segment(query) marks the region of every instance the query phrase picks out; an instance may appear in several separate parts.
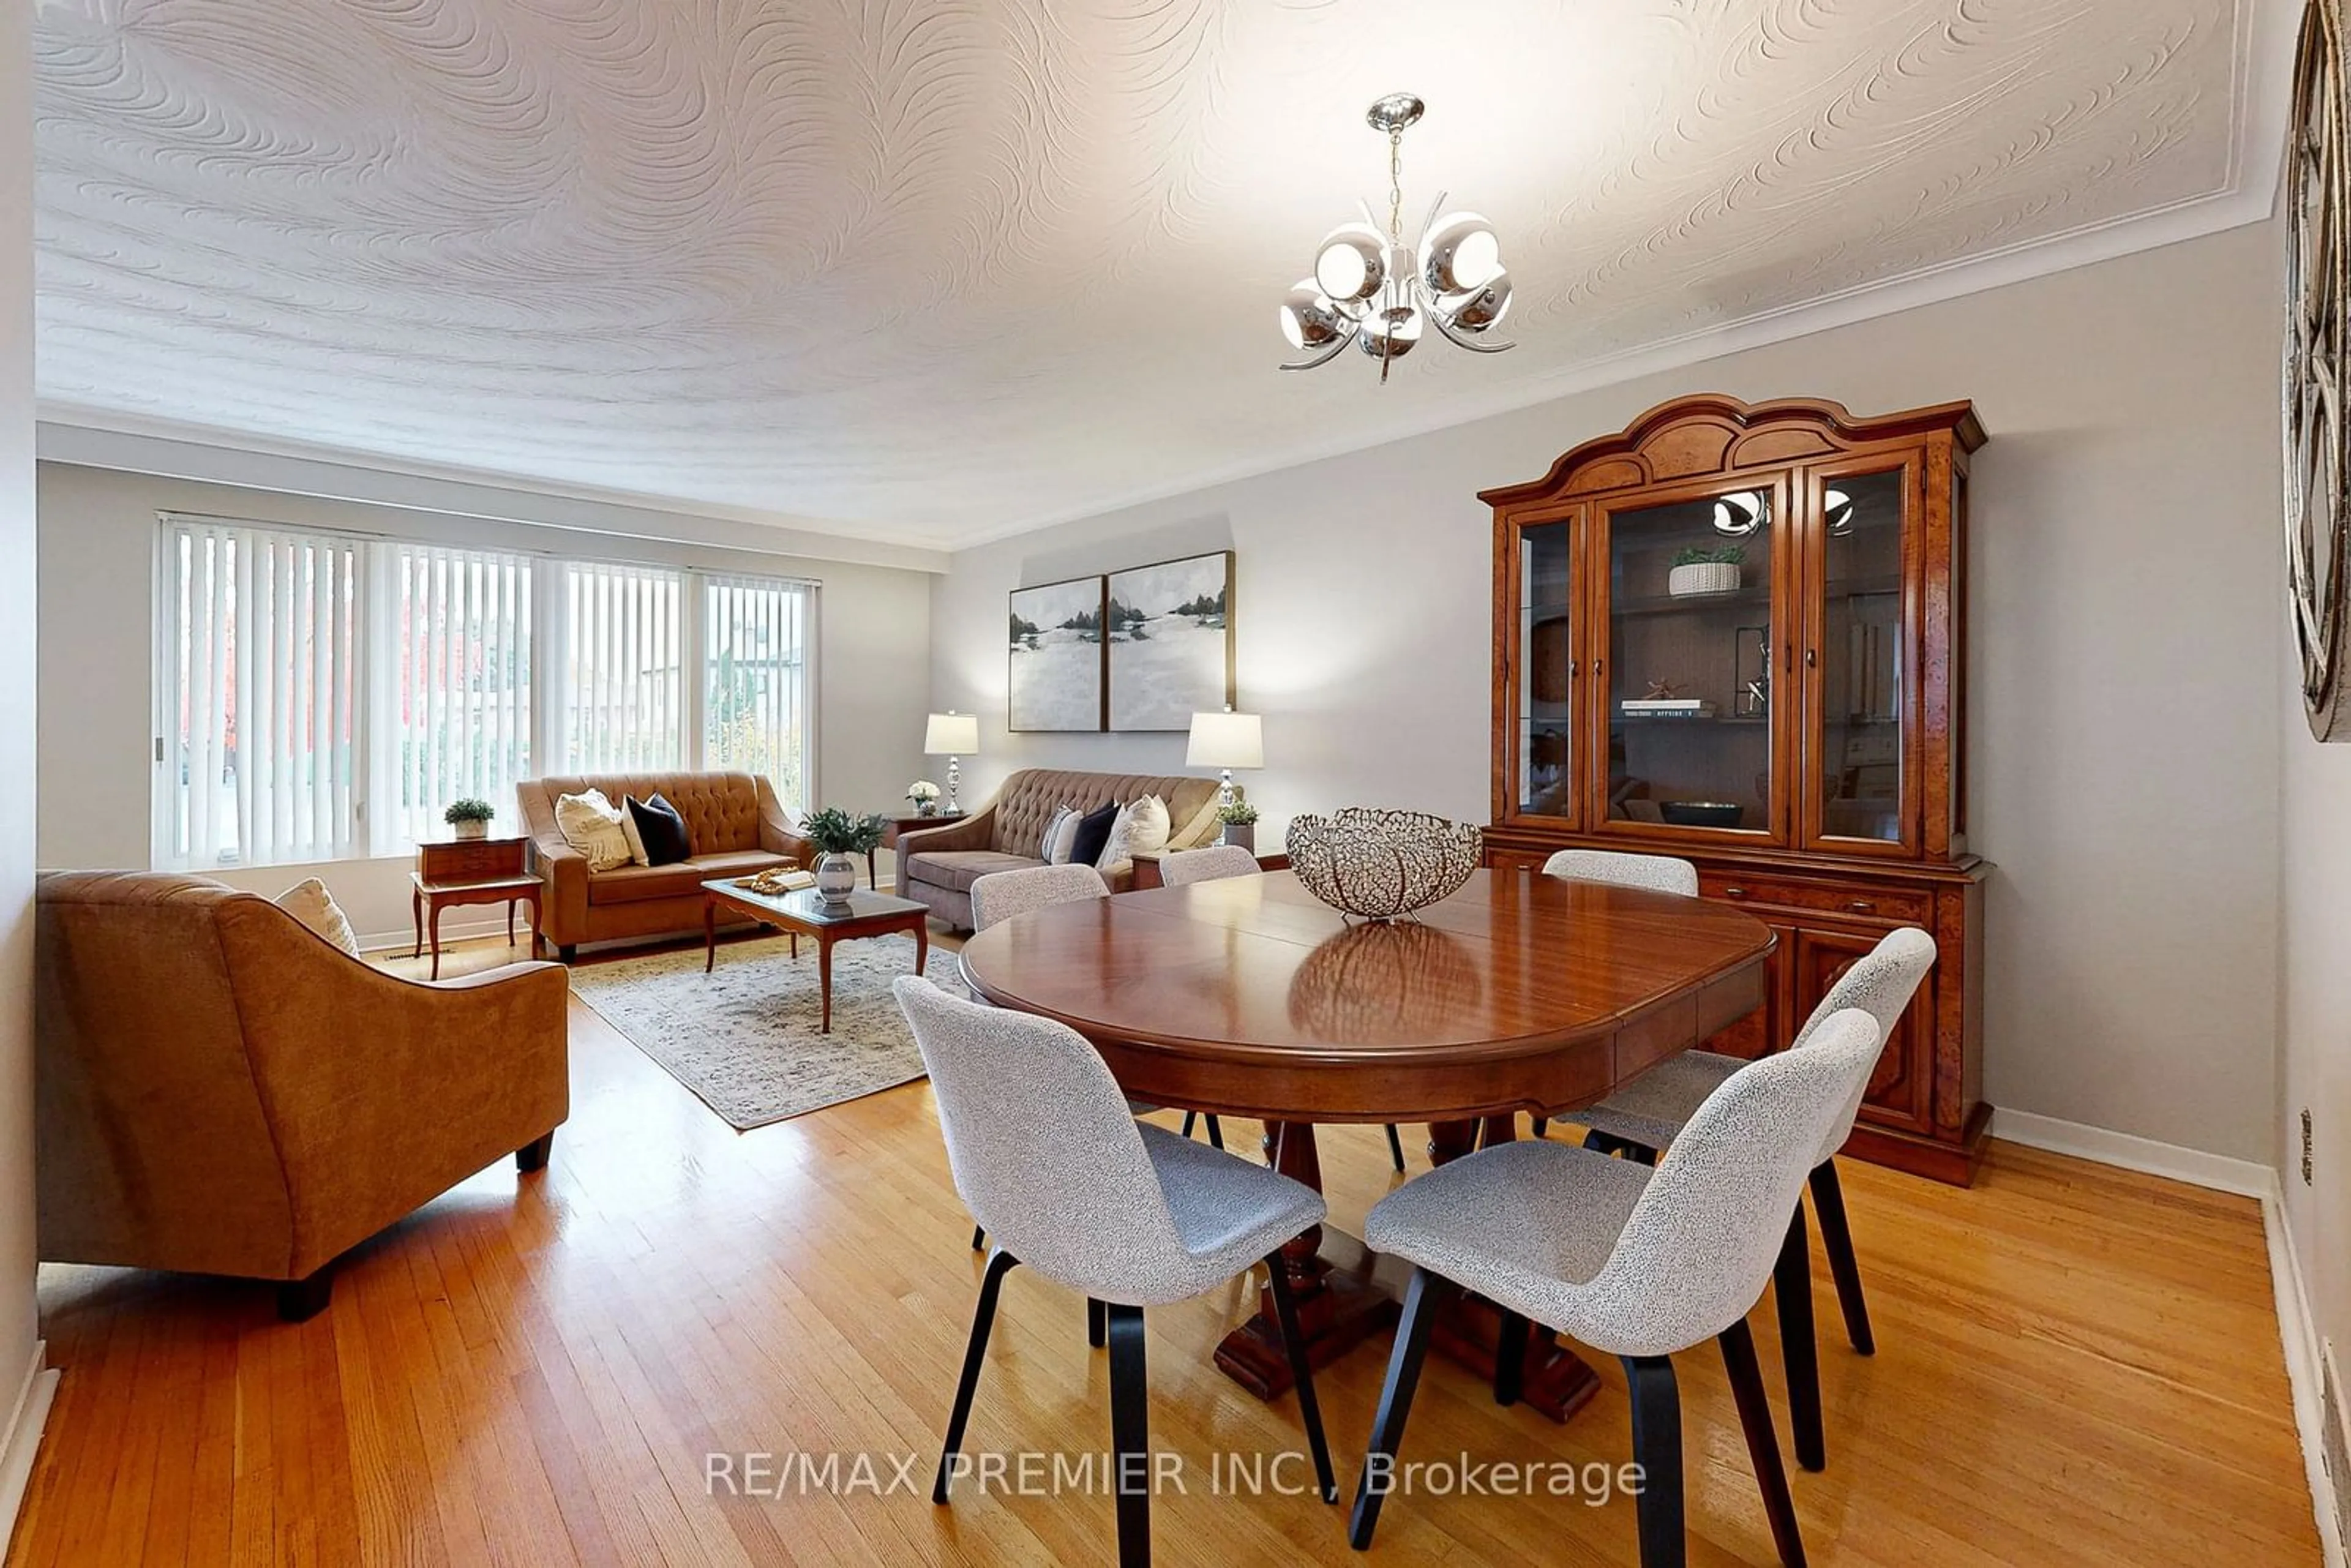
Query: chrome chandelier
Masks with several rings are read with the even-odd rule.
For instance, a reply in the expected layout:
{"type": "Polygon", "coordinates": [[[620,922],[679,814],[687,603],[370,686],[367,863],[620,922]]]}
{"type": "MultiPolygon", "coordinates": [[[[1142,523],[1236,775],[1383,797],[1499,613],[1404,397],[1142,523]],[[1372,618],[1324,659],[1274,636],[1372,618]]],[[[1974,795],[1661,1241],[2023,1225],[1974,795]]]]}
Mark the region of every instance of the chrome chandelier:
{"type": "Polygon", "coordinates": [[[1352,343],[1378,361],[1383,383],[1392,362],[1412,350],[1428,325],[1456,345],[1479,352],[1501,352],[1513,345],[1484,336],[1507,314],[1511,288],[1493,228],[1481,215],[1465,211],[1437,215],[1445,207],[1447,193],[1437,195],[1416,251],[1404,242],[1401,225],[1401,143],[1404,132],[1425,113],[1422,100],[1409,94],[1393,94],[1371,105],[1366,121],[1389,138],[1391,183],[1387,228],[1384,234],[1366,204],[1362,223],[1342,225],[1322,240],[1312,276],[1292,287],[1280,309],[1280,328],[1291,345],[1308,357],[1281,365],[1284,371],[1308,370],[1328,362],[1352,343]]]}

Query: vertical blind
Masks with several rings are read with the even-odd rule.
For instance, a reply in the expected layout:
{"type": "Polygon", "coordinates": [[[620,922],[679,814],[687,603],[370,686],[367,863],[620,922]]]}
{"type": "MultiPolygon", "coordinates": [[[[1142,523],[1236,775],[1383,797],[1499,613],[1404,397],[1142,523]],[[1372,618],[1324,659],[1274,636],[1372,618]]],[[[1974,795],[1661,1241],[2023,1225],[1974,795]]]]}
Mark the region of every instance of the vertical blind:
{"type": "Polygon", "coordinates": [[[185,520],[172,524],[166,535],[165,588],[172,621],[165,645],[163,778],[159,838],[165,863],[195,866],[340,859],[351,853],[356,824],[359,548],[348,538],[185,520]]]}
{"type": "Polygon", "coordinates": [[[704,582],[705,754],[709,767],[743,770],[770,778],[781,800],[798,805],[807,799],[801,763],[807,743],[809,614],[812,593],[806,585],[767,580],[714,575],[704,582]]]}
{"type": "Polygon", "coordinates": [[[569,655],[565,707],[567,767],[573,772],[642,770],[682,766],[687,752],[682,654],[687,644],[681,623],[683,573],[660,569],[590,563],[567,565],[569,655]]]}
{"type": "Polygon", "coordinates": [[[395,682],[377,732],[388,734],[391,788],[376,821],[386,850],[439,833],[443,809],[458,798],[482,799],[510,818],[515,781],[530,776],[532,562],[521,555],[396,543],[381,546],[396,650],[395,682]]]}
{"type": "Polygon", "coordinates": [[[810,804],[816,586],[774,579],[582,561],[277,528],[209,518],[162,519],[154,863],[171,868],[279,863],[396,853],[444,831],[441,813],[458,798],[482,798],[511,826],[517,781],[544,771],[632,771],[697,766],[765,774],[789,806],[810,804]]]}

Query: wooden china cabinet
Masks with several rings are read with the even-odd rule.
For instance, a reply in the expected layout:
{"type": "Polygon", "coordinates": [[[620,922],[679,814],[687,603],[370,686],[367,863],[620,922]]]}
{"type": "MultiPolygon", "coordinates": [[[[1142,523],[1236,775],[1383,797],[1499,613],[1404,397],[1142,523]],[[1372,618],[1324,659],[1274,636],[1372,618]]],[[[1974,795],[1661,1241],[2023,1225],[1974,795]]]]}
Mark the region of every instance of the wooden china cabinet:
{"type": "Polygon", "coordinates": [[[1940,954],[1874,1077],[1848,1153],[1957,1184],[1973,1178],[1991,1118],[1980,1088],[1983,861],[1967,852],[1964,762],[1967,465],[1985,434],[1968,402],[1860,420],[1833,402],[1790,399],[1757,404],[1711,393],[1676,400],[1564,455],[1541,480],[1479,493],[1495,512],[1492,867],[1536,873],[1552,851],[1573,846],[1675,855],[1698,865],[1703,895],[1750,907],[1780,937],[1765,1009],[1709,1045],[1745,1057],[1783,1048],[1838,975],[1897,924],[1925,927],[1940,954]]]}

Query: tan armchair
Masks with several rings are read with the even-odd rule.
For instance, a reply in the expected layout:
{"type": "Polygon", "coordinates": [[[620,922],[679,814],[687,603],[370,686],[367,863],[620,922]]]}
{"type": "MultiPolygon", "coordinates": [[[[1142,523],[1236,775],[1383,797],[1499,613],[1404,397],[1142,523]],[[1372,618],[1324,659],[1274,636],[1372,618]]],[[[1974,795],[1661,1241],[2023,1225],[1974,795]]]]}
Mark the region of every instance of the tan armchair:
{"type": "Polygon", "coordinates": [[[266,899],[194,876],[72,872],[43,876],[37,894],[36,1080],[38,1240],[41,1259],[280,1281],[280,1314],[298,1322],[327,1305],[335,1259],[507,1153],[526,1173],[543,1167],[568,1107],[567,977],[560,966],[534,962],[430,985],[397,978],[341,952],[266,899]]]}

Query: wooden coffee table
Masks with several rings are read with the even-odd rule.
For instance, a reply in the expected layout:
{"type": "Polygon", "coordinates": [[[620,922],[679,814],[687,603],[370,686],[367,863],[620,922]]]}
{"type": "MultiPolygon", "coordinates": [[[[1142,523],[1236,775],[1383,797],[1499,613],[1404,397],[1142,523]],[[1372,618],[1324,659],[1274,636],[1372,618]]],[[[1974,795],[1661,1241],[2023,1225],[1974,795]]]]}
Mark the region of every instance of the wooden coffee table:
{"type": "Polygon", "coordinates": [[[920,903],[865,890],[853,890],[846,900],[829,904],[812,888],[768,895],[739,886],[732,878],[705,882],[705,905],[706,973],[715,967],[716,923],[721,906],[792,935],[795,957],[799,935],[810,936],[818,941],[822,1014],[821,1032],[829,1032],[832,1002],[831,948],[839,941],[911,931],[917,943],[916,975],[927,966],[927,907],[920,903]]]}

